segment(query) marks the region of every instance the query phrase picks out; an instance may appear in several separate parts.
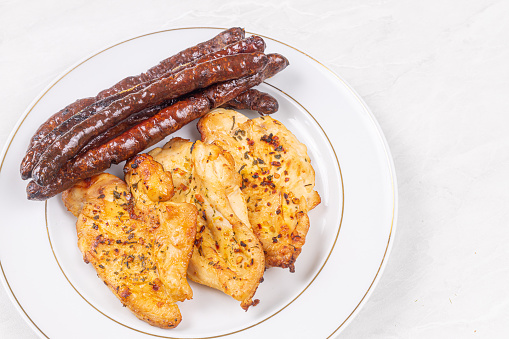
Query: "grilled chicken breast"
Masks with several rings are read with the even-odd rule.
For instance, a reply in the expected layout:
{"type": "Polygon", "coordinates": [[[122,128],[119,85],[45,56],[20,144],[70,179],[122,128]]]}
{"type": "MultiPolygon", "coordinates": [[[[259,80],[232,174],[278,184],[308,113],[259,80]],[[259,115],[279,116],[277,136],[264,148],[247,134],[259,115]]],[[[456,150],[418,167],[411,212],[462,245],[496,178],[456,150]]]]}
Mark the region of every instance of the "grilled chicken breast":
{"type": "Polygon", "coordinates": [[[173,328],[181,322],[181,315],[176,302],[192,298],[192,291],[186,279],[186,272],[192,252],[196,229],[197,209],[193,204],[169,202],[173,194],[171,175],[165,172],[160,164],[144,154],[136,157],[127,163],[124,169],[126,182],[110,174],[100,174],[80,182],[62,194],[64,204],[78,219],[76,226],[78,237],[78,246],[83,254],[85,262],[92,264],[103,281],[120,300],[127,307],[139,318],[152,325],[164,328],[173,328]]]}
{"type": "Polygon", "coordinates": [[[220,290],[241,302],[241,307],[245,309],[259,301],[252,299],[263,275],[265,266],[263,250],[260,243],[252,231],[247,214],[246,203],[240,189],[241,177],[236,171],[231,155],[217,146],[204,144],[199,141],[193,143],[180,138],[173,138],[162,148],[156,148],[149,153],[157,161],[161,163],[166,171],[171,172],[175,189],[175,194],[171,201],[194,203],[198,209],[197,231],[194,250],[188,269],[188,277],[193,281],[220,290]]]}
{"type": "Polygon", "coordinates": [[[265,252],[266,265],[287,268],[294,272],[294,264],[304,245],[309,226],[308,212],[320,203],[320,195],[314,190],[315,174],[308,155],[306,146],[298,141],[296,137],[280,122],[268,116],[261,117],[251,120],[234,110],[216,109],[200,119],[198,126],[203,142],[217,145],[230,153],[234,160],[235,168],[243,177],[242,191],[247,200],[247,208],[249,221],[265,252]]]}

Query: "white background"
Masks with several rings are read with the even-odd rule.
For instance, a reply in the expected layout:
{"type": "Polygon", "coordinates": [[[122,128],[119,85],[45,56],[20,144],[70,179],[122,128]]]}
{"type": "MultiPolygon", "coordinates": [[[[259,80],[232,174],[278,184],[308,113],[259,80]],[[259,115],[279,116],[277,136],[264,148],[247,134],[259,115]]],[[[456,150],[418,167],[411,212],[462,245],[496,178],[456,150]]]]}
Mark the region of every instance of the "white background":
{"type": "MultiPolygon", "coordinates": [[[[398,226],[388,264],[379,284],[361,312],[341,334],[339,338],[509,338],[509,1],[480,0],[476,1],[453,0],[403,1],[388,0],[308,1],[129,1],[16,1],[0,0],[0,101],[2,109],[0,128],[0,145],[4,145],[13,126],[33,99],[59,74],[85,56],[120,41],[149,32],[180,27],[214,26],[223,27],[239,26],[287,43],[313,56],[345,79],[365,100],[377,119],[388,141],[395,163],[399,188],[399,207],[398,226]]],[[[37,338],[12,305],[5,291],[0,288],[0,339],[37,338]]],[[[0,227],[17,227],[1,223],[0,227]]]]}

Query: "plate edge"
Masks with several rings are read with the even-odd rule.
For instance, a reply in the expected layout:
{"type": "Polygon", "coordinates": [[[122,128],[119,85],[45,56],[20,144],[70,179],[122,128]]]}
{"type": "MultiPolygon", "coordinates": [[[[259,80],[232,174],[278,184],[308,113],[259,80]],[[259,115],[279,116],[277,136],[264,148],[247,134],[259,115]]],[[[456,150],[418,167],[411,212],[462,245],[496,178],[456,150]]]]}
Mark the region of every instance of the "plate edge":
{"type": "MultiPolygon", "coordinates": [[[[379,268],[370,286],[363,297],[352,312],[326,339],[336,338],[357,315],[364,306],[378,284],[387,264],[393,245],[397,222],[398,202],[398,196],[396,172],[389,146],[381,128],[373,114],[362,98],[349,84],[333,71],[308,53],[302,51],[286,43],[271,37],[249,31],[245,33],[255,34],[282,44],[306,56],[324,68],[339,80],[354,96],[359,102],[375,127],[382,142],[389,166],[391,176],[393,195],[393,216],[387,246],[379,268]]],[[[123,43],[146,36],[175,30],[196,29],[215,29],[219,30],[227,28],[221,27],[190,27],[184,27],[167,29],[141,34],[135,37],[129,38],[99,49],[85,57],[66,69],[61,73],[45,88],[41,92],[27,107],[24,113],[18,120],[8,137],[0,155],[1,159],[0,166],[0,173],[3,166],[4,161],[8,151],[19,129],[24,121],[35,106],[42,98],[46,93],[69,73],[79,66],[95,56],[105,51],[123,43]]],[[[6,276],[0,258],[0,269],[2,272],[0,279],[11,301],[22,317],[37,334],[43,338],[49,338],[32,320],[25,311],[13,293],[6,276]]]]}

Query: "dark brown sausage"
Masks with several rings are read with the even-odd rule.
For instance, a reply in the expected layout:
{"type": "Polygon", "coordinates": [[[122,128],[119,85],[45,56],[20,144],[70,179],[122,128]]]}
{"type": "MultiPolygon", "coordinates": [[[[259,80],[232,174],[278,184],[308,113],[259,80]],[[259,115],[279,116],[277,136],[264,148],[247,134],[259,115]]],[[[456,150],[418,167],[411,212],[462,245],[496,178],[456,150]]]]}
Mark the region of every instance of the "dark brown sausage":
{"type": "Polygon", "coordinates": [[[58,112],[54,114],[44,123],[40,126],[32,137],[28,149],[30,149],[34,145],[44,138],[45,136],[69,117],[76,113],[80,111],[84,108],[94,103],[96,99],[92,97],[80,99],[69,105],[64,108],[58,112]]]}
{"type": "Polygon", "coordinates": [[[151,118],[135,126],[126,132],[103,145],[78,156],[67,162],[66,166],[61,169],[55,181],[46,186],[39,186],[32,180],[27,187],[27,199],[32,200],[45,200],[69,188],[80,180],[101,172],[110,167],[112,163],[119,163],[153,145],[191,121],[204,115],[212,109],[221,105],[282,70],[289,64],[285,57],[275,54],[267,55],[269,62],[262,73],[213,85],[163,110],[151,118]]]}
{"type": "Polygon", "coordinates": [[[255,74],[267,65],[267,57],[261,52],[246,54],[238,54],[217,59],[202,63],[157,81],[146,88],[116,101],[93,116],[73,127],[68,132],[56,139],[54,143],[42,154],[38,163],[32,171],[32,176],[35,182],[40,185],[47,185],[54,180],[59,168],[61,167],[92,139],[106,130],[129,116],[146,108],[180,96],[200,88],[208,87],[212,84],[255,74]]]}
{"type": "Polygon", "coordinates": [[[206,55],[191,62],[192,63],[183,64],[173,69],[172,72],[177,72],[194,65],[205,62],[225,56],[243,53],[263,52],[265,49],[265,42],[261,37],[257,36],[251,36],[241,40],[227,46],[222,49],[212,53],[206,55]]]}
{"type": "Polygon", "coordinates": [[[134,126],[148,119],[156,114],[163,109],[176,103],[179,99],[174,99],[166,102],[160,105],[150,107],[132,115],[93,139],[84,147],[80,150],[80,154],[84,153],[103,144],[116,137],[128,130],[134,126]]]}
{"type": "Polygon", "coordinates": [[[111,88],[100,92],[97,97],[100,99],[108,96],[119,91],[133,87],[135,85],[148,80],[158,78],[170,70],[180,65],[182,65],[219,50],[226,46],[242,39],[244,39],[245,35],[244,29],[238,27],[234,27],[220,33],[212,39],[182,51],[173,56],[162,61],[157,65],[151,68],[146,72],[134,77],[130,77],[123,80],[118,83],[111,88]]]}
{"type": "MultiPolygon", "coordinates": [[[[115,101],[127,95],[131,92],[137,91],[134,89],[118,93],[104,99],[94,102],[90,105],[80,110],[79,113],[73,115],[52,130],[43,138],[33,145],[26,153],[21,163],[20,170],[21,176],[23,180],[30,178],[32,171],[40,157],[55,140],[67,132],[73,127],[106,107],[115,101]]],[[[139,84],[135,89],[142,89],[139,84]]]]}
{"type": "Polygon", "coordinates": [[[287,67],[289,64],[288,60],[283,56],[277,53],[267,54],[268,63],[261,73],[253,77],[249,77],[225,82],[219,86],[212,86],[207,88],[202,91],[211,102],[211,106],[214,108],[219,107],[246,90],[260,83],[264,80],[273,76],[287,67]],[[245,84],[246,79],[254,83],[247,86],[245,84]],[[244,90],[239,92],[239,88],[245,88],[244,90]],[[224,99],[228,97],[228,101],[224,99]],[[233,92],[235,95],[231,96],[233,92]]]}
{"type": "Polygon", "coordinates": [[[155,116],[129,130],[118,137],[77,158],[73,165],[73,170],[82,173],[92,169],[101,168],[101,172],[113,164],[117,164],[133,156],[164,139],[168,135],[178,130],[193,120],[204,115],[212,109],[233,98],[239,94],[263,81],[263,76],[259,73],[252,76],[232,80],[227,83],[216,84],[186,98],[167,108],[162,110],[155,116]],[[224,94],[220,97],[216,93],[224,94]]]}
{"type": "Polygon", "coordinates": [[[140,83],[160,76],[174,68],[183,64],[188,63],[203,56],[221,49],[228,45],[240,40],[244,38],[245,33],[243,28],[234,27],[220,33],[212,39],[182,51],[173,56],[162,61],[156,66],[151,68],[145,73],[124,79],[108,89],[101,92],[94,98],[87,98],[78,100],[50,117],[47,121],[40,126],[32,138],[29,145],[29,149],[43,138],[56,127],[71,116],[75,114],[96,101],[104,98],[121,91],[131,88],[140,83]]]}
{"type": "MultiPolygon", "coordinates": [[[[176,102],[177,101],[173,100],[164,104],[148,108],[130,116],[126,119],[95,138],[81,149],[79,153],[83,153],[91,149],[95,148],[121,134],[137,124],[142,122],[156,114],[160,110],[176,102]]],[[[170,72],[174,73],[197,64],[219,58],[223,56],[232,55],[240,53],[244,53],[263,52],[265,48],[265,42],[261,37],[255,36],[251,36],[226,47],[216,52],[209,54],[190,63],[177,67],[170,72]]],[[[236,107],[248,109],[258,110],[263,114],[270,114],[276,112],[278,104],[276,100],[267,94],[255,90],[251,90],[259,93],[242,93],[236,98],[232,99],[230,107],[236,107]]]]}
{"type": "Polygon", "coordinates": [[[267,93],[259,91],[255,89],[249,89],[223,105],[221,107],[227,108],[240,109],[247,109],[257,111],[259,114],[264,115],[271,114],[277,112],[279,105],[277,100],[273,97],[267,93]]]}
{"type": "MultiPolygon", "coordinates": [[[[80,150],[79,154],[84,153],[105,143],[128,130],[138,124],[148,119],[156,114],[161,110],[172,104],[176,103],[177,100],[170,100],[168,103],[148,108],[130,116],[126,119],[114,126],[92,140],[84,147],[80,150]]],[[[267,115],[277,112],[279,106],[277,100],[268,94],[254,89],[250,89],[240,94],[235,98],[220,107],[239,109],[248,109],[257,111],[262,115],[267,115]]]]}
{"type": "MultiPolygon", "coordinates": [[[[60,169],[59,174],[53,182],[46,186],[39,186],[32,180],[27,187],[27,196],[29,200],[45,200],[57,194],[70,187],[79,180],[101,172],[108,168],[112,163],[121,162],[124,157],[128,158],[136,154],[136,150],[143,148],[152,133],[149,126],[153,125],[147,122],[155,117],[153,117],[119,136],[100,146],[76,157],[68,162],[65,167],[60,169]]],[[[167,120],[162,125],[167,128],[175,128],[178,122],[172,116],[198,117],[204,114],[210,110],[210,102],[204,97],[197,98],[192,97],[185,100],[180,101],[164,110],[164,114],[168,115],[167,120]]]]}
{"type": "MultiPolygon", "coordinates": [[[[262,38],[256,36],[252,36],[227,46],[219,51],[205,55],[205,56],[193,61],[179,66],[162,75],[160,78],[148,80],[133,87],[111,95],[94,103],[72,116],[55,128],[36,144],[29,149],[21,163],[20,172],[23,180],[30,178],[32,171],[40,157],[53,142],[60,136],[68,132],[71,128],[92,116],[102,109],[106,107],[111,103],[128,95],[134,93],[147,87],[161,78],[170,76],[172,74],[195,66],[199,63],[206,62],[226,56],[241,53],[263,52],[265,48],[265,44],[262,38]]],[[[100,140],[96,138],[95,142],[86,148],[90,149],[96,146],[100,140]]],[[[154,110],[147,110],[148,114],[154,110]]],[[[161,106],[159,109],[165,108],[161,106]]]]}

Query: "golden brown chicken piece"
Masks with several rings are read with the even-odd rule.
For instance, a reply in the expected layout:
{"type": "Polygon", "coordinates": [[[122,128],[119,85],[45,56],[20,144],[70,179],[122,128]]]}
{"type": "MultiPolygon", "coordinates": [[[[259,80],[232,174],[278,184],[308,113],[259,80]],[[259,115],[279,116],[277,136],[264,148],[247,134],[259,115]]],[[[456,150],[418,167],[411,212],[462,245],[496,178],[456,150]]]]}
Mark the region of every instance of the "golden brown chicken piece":
{"type": "Polygon", "coordinates": [[[188,269],[188,276],[191,280],[220,290],[241,302],[241,307],[247,310],[249,306],[257,304],[258,300],[252,299],[264,273],[265,263],[261,245],[252,230],[247,215],[246,204],[240,189],[242,177],[235,171],[233,160],[229,154],[217,146],[204,144],[199,141],[193,143],[180,138],[174,138],[163,147],[152,150],[150,154],[164,166],[165,170],[171,172],[175,189],[175,194],[171,201],[194,203],[198,209],[197,231],[194,251],[188,269]]]}
{"type": "Polygon", "coordinates": [[[304,244],[309,227],[308,211],[320,203],[320,197],[314,189],[315,181],[315,174],[310,162],[306,146],[298,141],[296,137],[280,122],[270,117],[264,116],[252,120],[233,110],[217,109],[204,116],[197,125],[204,143],[214,143],[230,153],[234,159],[236,170],[242,175],[243,181],[242,190],[247,200],[249,220],[265,251],[266,265],[288,268],[293,272],[295,262],[304,244]]]}
{"type": "Polygon", "coordinates": [[[176,302],[192,298],[192,291],[186,279],[186,272],[192,252],[196,228],[197,210],[193,204],[169,202],[173,194],[171,175],[165,172],[160,164],[152,160],[150,156],[144,154],[136,157],[127,163],[124,169],[126,182],[110,174],[100,174],[82,181],[63,193],[62,198],[66,206],[78,219],[76,226],[78,237],[78,246],[84,256],[85,262],[92,264],[103,281],[112,291],[136,316],[152,325],[164,328],[174,328],[181,322],[181,315],[176,302]]]}

